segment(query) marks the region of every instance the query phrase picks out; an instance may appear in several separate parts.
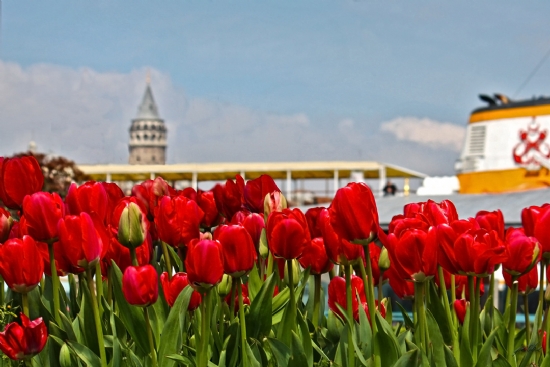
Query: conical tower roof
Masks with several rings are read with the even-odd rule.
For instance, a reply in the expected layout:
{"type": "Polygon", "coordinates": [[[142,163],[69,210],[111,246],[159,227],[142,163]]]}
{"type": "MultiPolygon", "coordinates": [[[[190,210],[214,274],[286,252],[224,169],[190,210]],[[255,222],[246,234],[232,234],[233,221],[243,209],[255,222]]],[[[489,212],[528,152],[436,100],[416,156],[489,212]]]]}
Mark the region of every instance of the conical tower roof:
{"type": "Polygon", "coordinates": [[[141,104],[138,108],[138,112],[136,118],[137,119],[160,119],[157,107],[153,97],[152,91],[148,82],[141,104]]]}

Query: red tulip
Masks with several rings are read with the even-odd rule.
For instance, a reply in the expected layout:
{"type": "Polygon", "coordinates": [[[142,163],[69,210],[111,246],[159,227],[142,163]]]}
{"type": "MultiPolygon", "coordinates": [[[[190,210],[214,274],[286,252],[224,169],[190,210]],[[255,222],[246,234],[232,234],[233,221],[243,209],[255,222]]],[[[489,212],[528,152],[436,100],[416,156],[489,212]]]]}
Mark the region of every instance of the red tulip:
{"type": "Polygon", "coordinates": [[[0,332],[0,350],[12,360],[18,360],[27,359],[41,352],[45,346],[48,338],[48,332],[46,326],[41,317],[32,321],[25,315],[21,312],[20,316],[21,320],[21,325],[15,322],[8,324],[5,328],[3,332],[0,332]]]}
{"type": "MultiPolygon", "coordinates": [[[[328,303],[329,309],[343,319],[344,317],[339,309],[336,305],[340,305],[345,310],[347,310],[346,282],[343,277],[334,277],[330,282],[328,288],[328,303]]],[[[356,276],[352,275],[351,280],[352,302],[353,318],[358,321],[358,309],[359,305],[356,295],[357,293],[362,304],[367,301],[365,299],[365,294],[361,278],[356,276]]]]}
{"type": "MultiPolygon", "coordinates": [[[[530,271],[525,274],[520,276],[517,278],[518,284],[518,290],[520,294],[529,294],[536,290],[538,286],[539,281],[538,274],[538,269],[535,265],[530,271]]],[[[512,288],[512,275],[505,271],[503,274],[506,285],[510,288],[512,288]]]]}
{"type": "MultiPolygon", "coordinates": [[[[534,214],[535,210],[531,209],[531,214],[537,218],[535,218],[534,231],[533,229],[534,236],[540,243],[542,247],[542,251],[545,257],[549,257],[547,253],[550,253],[550,231],[547,229],[550,228],[550,205],[546,205],[540,208],[540,212],[536,215],[534,214]]],[[[531,231],[530,230],[525,232],[527,233],[531,231]]]]}
{"type": "Polygon", "coordinates": [[[218,241],[206,240],[192,240],[188,246],[188,250],[185,262],[185,266],[187,270],[188,280],[195,289],[202,292],[218,284],[222,279],[224,272],[224,266],[222,245],[218,241]]]}
{"type": "Polygon", "coordinates": [[[276,191],[280,193],[280,190],[277,186],[272,178],[268,175],[261,175],[261,176],[253,180],[248,181],[245,186],[243,192],[244,203],[247,208],[252,212],[257,213],[264,213],[264,204],[266,195],[270,194],[276,191]]]}
{"type": "Polygon", "coordinates": [[[505,251],[505,247],[499,238],[497,232],[493,230],[488,231],[479,227],[475,219],[455,221],[450,225],[442,225],[438,226],[438,241],[440,245],[438,260],[442,267],[453,274],[485,276],[493,271],[495,266],[503,262],[507,257],[505,251]]]}
{"type": "Polygon", "coordinates": [[[277,190],[267,194],[264,201],[264,216],[268,217],[271,212],[276,211],[281,211],[289,206],[288,205],[286,199],[281,192],[277,190]]]}
{"type": "Polygon", "coordinates": [[[224,272],[233,277],[240,277],[248,273],[254,266],[257,258],[257,254],[251,237],[246,229],[240,225],[220,225],[215,233],[214,239],[220,242],[224,261],[224,272]]]}
{"type": "Polygon", "coordinates": [[[251,237],[255,247],[256,251],[259,251],[259,245],[261,237],[262,231],[265,227],[265,223],[263,215],[255,213],[250,213],[241,223],[246,230],[247,230],[251,237]]]}
{"type": "Polygon", "coordinates": [[[191,240],[200,238],[200,231],[199,226],[205,213],[199,207],[196,202],[180,195],[172,198],[167,196],[163,197],[160,201],[158,212],[155,218],[155,222],[160,239],[174,247],[179,247],[187,245],[191,240]]]}
{"type": "Polygon", "coordinates": [[[525,274],[530,271],[533,266],[541,260],[541,246],[534,237],[529,237],[525,235],[522,229],[509,228],[506,233],[506,240],[505,242],[507,258],[503,263],[503,270],[515,276],[525,274]]]}
{"type": "Polygon", "coordinates": [[[20,222],[22,232],[31,236],[38,241],[50,241],[58,237],[57,223],[64,215],[64,204],[59,194],[53,193],[38,192],[31,195],[26,196],[23,201],[23,215],[20,222]]]}
{"type": "Polygon", "coordinates": [[[149,221],[152,221],[156,215],[156,211],[158,208],[158,204],[162,197],[175,195],[175,191],[162,177],[158,177],[153,180],[147,180],[137,185],[132,188],[132,196],[135,197],[140,204],[140,207],[145,208],[145,212],[149,221]]]}
{"type": "Polygon", "coordinates": [[[69,188],[65,201],[68,214],[79,215],[82,211],[89,214],[96,213],[102,222],[106,223],[106,218],[108,207],[108,196],[104,187],[100,182],[89,181],[79,187],[78,188],[74,182],[69,188]]]}
{"type": "Polygon", "coordinates": [[[58,224],[59,235],[59,239],[64,249],[66,256],[74,267],[81,267],[85,269],[93,268],[98,261],[102,252],[102,241],[99,236],[92,220],[89,214],[82,212],[79,216],[73,215],[65,216],[65,218],[60,220],[58,224]]]}
{"type": "Polygon", "coordinates": [[[546,355],[547,347],[547,332],[545,331],[543,332],[542,341],[542,347],[544,355],[546,355]]]}
{"type": "Polygon", "coordinates": [[[206,191],[198,190],[196,201],[201,210],[204,212],[204,216],[201,222],[201,227],[210,228],[217,225],[221,219],[218,209],[217,209],[213,191],[206,191]]]}
{"type": "MultiPolygon", "coordinates": [[[[185,287],[189,285],[187,274],[183,272],[175,273],[170,280],[167,272],[161,273],[161,282],[165,297],[167,302],[170,307],[173,307],[174,303],[181,292],[185,287]]],[[[202,299],[201,295],[196,291],[194,289],[189,302],[188,309],[190,311],[194,310],[199,307],[202,299]]]]}
{"type": "Polygon", "coordinates": [[[531,206],[523,209],[521,213],[522,225],[524,229],[526,235],[531,237],[535,236],[534,230],[536,222],[541,212],[546,211],[545,207],[549,206],[549,204],[544,204],[541,206],[531,206]]]}
{"type": "Polygon", "coordinates": [[[319,223],[319,216],[322,211],[327,209],[322,207],[314,207],[316,208],[311,208],[306,211],[305,215],[310,233],[311,238],[322,237],[322,234],[321,229],[319,223]]]}
{"type": "Polygon", "coordinates": [[[496,210],[492,212],[485,211],[481,211],[476,214],[475,220],[479,223],[480,227],[489,231],[494,229],[498,235],[500,240],[504,241],[505,237],[505,228],[504,219],[501,210],[496,210]]]}
{"type": "Polygon", "coordinates": [[[44,267],[42,259],[38,250],[37,245],[33,238],[25,235],[22,239],[8,239],[0,248],[0,272],[8,287],[17,292],[22,293],[27,293],[36,287],[42,278],[44,271],[44,267]]]}
{"type": "Polygon", "coordinates": [[[298,209],[285,209],[280,212],[272,212],[268,218],[267,227],[267,236],[269,249],[274,255],[288,260],[297,258],[301,256],[305,245],[310,241],[309,229],[307,227],[307,222],[303,213],[298,209]]]}
{"type": "Polygon", "coordinates": [[[155,268],[151,265],[147,264],[142,266],[129,266],[124,272],[122,282],[122,287],[124,296],[128,303],[135,306],[145,307],[155,303],[158,297],[158,276],[155,268]]]}
{"type": "MultiPolygon", "coordinates": [[[[126,269],[126,268],[132,265],[132,261],[129,249],[119,243],[115,236],[111,236],[108,250],[101,260],[102,274],[108,274],[108,270],[111,266],[113,260],[123,273],[126,269]]],[[[153,252],[152,239],[150,235],[148,235],[144,242],[139,246],[135,248],[137,261],[139,265],[144,265],[149,263],[153,252]]]]}
{"type": "Polygon", "coordinates": [[[390,285],[395,294],[402,299],[410,299],[414,298],[415,292],[414,282],[409,281],[404,279],[402,275],[396,271],[395,266],[392,265],[385,273],[389,280],[390,285]]]}
{"type": "Polygon", "coordinates": [[[462,325],[464,322],[465,316],[470,303],[465,299],[458,299],[454,302],[453,306],[459,322],[462,325]]]}
{"type": "Polygon", "coordinates": [[[418,219],[406,219],[401,220],[403,224],[410,224],[410,228],[404,228],[400,231],[388,235],[387,249],[391,260],[391,267],[396,267],[396,269],[405,279],[422,282],[434,276],[437,270],[437,235],[435,227],[431,227],[427,232],[421,229],[416,228],[418,224],[418,219]]]}
{"type": "Polygon", "coordinates": [[[115,208],[118,203],[121,199],[125,197],[125,196],[122,190],[116,183],[100,182],[104,189],[107,194],[108,200],[105,222],[106,225],[111,223],[111,218],[113,214],[115,208]]]}
{"type": "Polygon", "coordinates": [[[316,275],[317,274],[323,274],[329,272],[333,268],[333,264],[328,257],[325,250],[324,242],[322,237],[318,237],[311,240],[310,243],[305,246],[302,255],[299,259],[300,264],[304,269],[310,268],[310,274],[316,275]]]}
{"type": "Polygon", "coordinates": [[[436,203],[432,199],[425,202],[413,203],[405,205],[404,210],[404,217],[409,218],[418,218],[425,222],[430,226],[436,226],[440,224],[449,224],[458,219],[458,215],[454,204],[449,200],[444,200],[440,203],[436,203]]]}
{"type": "Polygon", "coordinates": [[[227,220],[231,220],[234,214],[240,210],[243,204],[243,193],[245,184],[243,179],[240,175],[236,175],[236,183],[232,180],[227,180],[225,185],[217,184],[213,189],[214,197],[218,210],[227,220]]]}
{"type": "Polygon", "coordinates": [[[364,251],[362,247],[350,243],[349,241],[341,239],[334,230],[331,224],[329,211],[326,209],[322,209],[319,215],[317,224],[319,227],[322,234],[326,252],[331,261],[337,264],[348,265],[353,265],[359,262],[364,256],[364,251]]]}
{"type": "MultiPolygon", "coordinates": [[[[373,280],[374,285],[377,286],[380,281],[380,277],[381,273],[379,264],[382,248],[376,245],[368,247],[369,254],[371,263],[372,274],[373,280]]],[[[387,274],[382,272],[383,279],[387,279],[387,274]]],[[[363,255],[362,259],[365,266],[366,266],[366,260],[363,255]]]]}
{"type": "Polygon", "coordinates": [[[338,190],[329,209],[331,224],[338,235],[340,237],[351,242],[361,241],[362,242],[369,242],[373,240],[378,231],[378,216],[376,204],[372,192],[368,186],[363,183],[352,182],[345,187],[338,190]]]}
{"type": "Polygon", "coordinates": [[[25,156],[18,158],[6,158],[0,157],[0,199],[6,207],[13,209],[19,209],[21,206],[26,195],[31,195],[42,190],[44,182],[44,177],[40,165],[34,156],[25,156]]]}
{"type": "Polygon", "coordinates": [[[4,242],[9,238],[11,230],[13,223],[14,223],[10,213],[4,209],[0,207],[0,243],[4,242]]]}

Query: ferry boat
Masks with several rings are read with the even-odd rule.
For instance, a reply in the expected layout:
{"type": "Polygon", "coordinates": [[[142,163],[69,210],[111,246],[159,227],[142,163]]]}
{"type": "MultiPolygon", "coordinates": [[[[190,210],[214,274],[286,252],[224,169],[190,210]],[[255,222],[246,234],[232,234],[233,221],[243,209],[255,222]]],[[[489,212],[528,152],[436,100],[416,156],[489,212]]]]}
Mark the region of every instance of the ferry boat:
{"type": "Polygon", "coordinates": [[[460,185],[460,194],[500,193],[523,191],[550,187],[550,138],[547,134],[550,130],[550,97],[533,98],[529,100],[513,101],[500,93],[493,96],[480,95],[480,99],[489,104],[484,107],[476,109],[471,113],[467,129],[464,147],[455,167],[460,185]]]}

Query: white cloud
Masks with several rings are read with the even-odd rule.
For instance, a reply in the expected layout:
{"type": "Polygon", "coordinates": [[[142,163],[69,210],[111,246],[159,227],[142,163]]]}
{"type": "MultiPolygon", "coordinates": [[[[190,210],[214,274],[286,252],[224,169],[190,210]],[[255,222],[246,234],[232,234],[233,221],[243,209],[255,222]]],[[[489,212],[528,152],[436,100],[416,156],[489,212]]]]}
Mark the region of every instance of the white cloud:
{"type": "MultiPolygon", "coordinates": [[[[168,163],[189,162],[243,161],[376,160],[403,165],[418,170],[437,169],[444,160],[450,168],[455,158],[454,152],[441,150],[442,154],[434,155],[431,148],[420,147],[416,144],[399,142],[386,134],[373,134],[376,128],[364,121],[341,117],[313,118],[304,112],[284,113],[269,112],[203,98],[191,98],[181,89],[173,85],[170,76],[152,68],[152,90],[160,112],[168,127],[168,163]]],[[[49,64],[39,64],[26,67],[0,60],[0,156],[9,155],[26,150],[30,140],[36,141],[39,151],[63,155],[79,163],[126,163],[128,158],[128,130],[144,92],[147,68],[136,69],[127,73],[101,72],[88,68],[75,69],[49,64]]],[[[451,124],[412,118],[401,118],[384,123],[381,130],[393,133],[400,141],[404,139],[442,148],[462,143],[455,141],[464,130],[451,124]]]]}
{"type": "Polygon", "coordinates": [[[440,122],[428,118],[406,117],[399,117],[392,120],[384,122],[380,125],[380,130],[384,132],[388,132],[392,134],[399,140],[409,141],[439,149],[446,149],[458,152],[462,149],[465,133],[465,128],[448,122],[440,122]]]}

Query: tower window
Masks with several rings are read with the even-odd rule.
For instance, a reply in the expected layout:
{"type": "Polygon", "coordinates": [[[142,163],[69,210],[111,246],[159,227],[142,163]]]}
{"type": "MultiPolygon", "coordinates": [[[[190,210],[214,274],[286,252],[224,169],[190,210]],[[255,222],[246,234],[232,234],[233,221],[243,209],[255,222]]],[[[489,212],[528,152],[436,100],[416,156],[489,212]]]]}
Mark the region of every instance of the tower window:
{"type": "Polygon", "coordinates": [[[136,137],[139,142],[141,140],[141,136],[138,134],[136,134],[136,137]]]}
{"type": "Polygon", "coordinates": [[[151,140],[155,140],[156,139],[156,135],[154,134],[151,135],[151,140]]]}
{"type": "Polygon", "coordinates": [[[136,161],[140,161],[140,156],[136,156],[136,161]]]}
{"type": "Polygon", "coordinates": [[[152,161],[154,162],[156,160],[154,154],[152,157],[152,161]]]}
{"type": "Polygon", "coordinates": [[[144,134],[143,137],[144,140],[148,140],[148,135],[146,134],[144,134]]]}
{"type": "Polygon", "coordinates": [[[148,129],[148,125],[146,123],[144,126],[145,131],[146,130],[148,129]]]}

